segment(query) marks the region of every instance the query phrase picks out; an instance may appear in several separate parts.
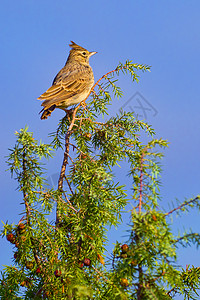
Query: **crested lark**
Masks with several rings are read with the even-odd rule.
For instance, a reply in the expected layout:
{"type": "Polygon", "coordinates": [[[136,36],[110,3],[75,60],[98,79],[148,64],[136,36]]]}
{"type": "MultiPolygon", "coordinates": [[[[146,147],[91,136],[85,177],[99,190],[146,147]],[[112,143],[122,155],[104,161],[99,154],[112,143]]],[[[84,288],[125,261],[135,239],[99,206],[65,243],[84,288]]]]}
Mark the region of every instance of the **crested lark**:
{"type": "Polygon", "coordinates": [[[68,106],[73,105],[79,103],[85,99],[88,95],[94,83],[94,78],[92,69],[89,64],[89,58],[98,52],[90,52],[84,48],[78,45],[71,41],[70,47],[72,48],[68,57],[67,61],[65,65],[56,76],[51,87],[37,99],[44,100],[41,105],[43,106],[42,112],[41,119],[47,119],[47,118],[55,108],[59,108],[65,110],[68,106]]]}

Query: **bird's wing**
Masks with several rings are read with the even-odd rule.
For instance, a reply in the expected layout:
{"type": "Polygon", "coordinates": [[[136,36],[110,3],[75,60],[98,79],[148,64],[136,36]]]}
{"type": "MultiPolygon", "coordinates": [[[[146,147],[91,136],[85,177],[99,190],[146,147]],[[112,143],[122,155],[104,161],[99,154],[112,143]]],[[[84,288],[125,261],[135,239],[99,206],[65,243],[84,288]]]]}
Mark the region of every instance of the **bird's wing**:
{"type": "Polygon", "coordinates": [[[44,93],[37,99],[42,100],[46,100],[41,104],[46,107],[45,108],[53,104],[58,104],[60,101],[65,100],[77,94],[84,92],[85,88],[87,88],[88,84],[88,76],[89,74],[81,69],[82,68],[78,68],[71,70],[67,70],[66,72],[65,67],[57,74],[57,75],[54,80],[54,84],[44,93]]]}

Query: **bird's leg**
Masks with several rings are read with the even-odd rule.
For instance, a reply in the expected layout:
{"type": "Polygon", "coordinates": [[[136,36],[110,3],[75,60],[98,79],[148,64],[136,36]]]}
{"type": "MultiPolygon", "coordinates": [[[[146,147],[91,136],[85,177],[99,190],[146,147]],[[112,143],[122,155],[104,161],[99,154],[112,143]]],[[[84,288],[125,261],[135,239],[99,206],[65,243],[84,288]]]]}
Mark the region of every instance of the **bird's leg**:
{"type": "Polygon", "coordinates": [[[87,98],[80,103],[84,110],[87,111],[88,111],[86,107],[87,106],[85,102],[87,98]]]}
{"type": "Polygon", "coordinates": [[[81,105],[85,111],[86,108],[86,99],[81,102],[81,105]]]}
{"type": "Polygon", "coordinates": [[[63,109],[66,113],[69,123],[71,120],[70,118],[73,113],[74,109],[75,108],[70,108],[72,109],[63,109]]]}

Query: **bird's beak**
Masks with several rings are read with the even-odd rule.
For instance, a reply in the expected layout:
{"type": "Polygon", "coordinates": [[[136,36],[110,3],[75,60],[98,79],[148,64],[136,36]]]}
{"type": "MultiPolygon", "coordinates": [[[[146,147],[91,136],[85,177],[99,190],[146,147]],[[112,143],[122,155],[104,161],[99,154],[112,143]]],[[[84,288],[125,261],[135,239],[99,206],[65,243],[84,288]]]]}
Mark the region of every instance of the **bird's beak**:
{"type": "Polygon", "coordinates": [[[98,52],[90,52],[89,57],[90,57],[98,52]]]}

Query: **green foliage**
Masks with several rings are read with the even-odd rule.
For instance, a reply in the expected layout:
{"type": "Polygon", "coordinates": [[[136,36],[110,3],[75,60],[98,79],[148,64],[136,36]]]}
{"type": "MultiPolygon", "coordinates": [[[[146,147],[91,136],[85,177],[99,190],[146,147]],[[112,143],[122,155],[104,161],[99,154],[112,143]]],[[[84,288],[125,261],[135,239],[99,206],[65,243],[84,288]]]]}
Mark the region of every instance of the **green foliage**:
{"type": "Polygon", "coordinates": [[[118,115],[105,120],[100,117],[108,114],[108,107],[114,99],[122,97],[122,91],[117,85],[118,76],[129,74],[134,82],[139,80],[138,71],[149,71],[149,67],[128,61],[124,64],[119,64],[116,69],[103,76],[96,84],[86,107],[80,106],[66,115],[59,123],[56,131],[50,134],[52,141],[50,145],[39,143],[33,137],[25,128],[16,133],[17,141],[8,158],[8,166],[18,183],[18,187],[23,196],[24,211],[17,225],[5,223],[2,233],[14,247],[13,266],[6,266],[2,274],[0,289],[0,299],[113,299],[172,299],[178,294],[183,295],[184,299],[198,299],[200,269],[188,266],[186,270],[180,268],[176,262],[176,244],[188,246],[192,243],[200,245],[200,235],[191,231],[178,236],[173,236],[169,216],[174,212],[181,212],[190,207],[200,208],[199,196],[184,202],[166,213],[159,208],[160,162],[163,155],[158,149],[167,147],[167,141],[155,137],[154,130],[146,122],[136,119],[134,113],[121,111],[118,115]],[[126,214],[131,217],[128,232],[127,243],[123,245],[117,241],[112,254],[106,257],[106,248],[109,242],[107,236],[107,228],[120,225],[122,213],[125,209],[128,202],[132,204],[132,210],[126,214]],[[45,181],[46,174],[43,165],[59,147],[65,151],[57,189],[49,189],[45,181]],[[115,172],[125,163],[129,167],[127,185],[123,185],[115,172]],[[128,179],[132,184],[132,196],[128,188],[128,179]]]}

